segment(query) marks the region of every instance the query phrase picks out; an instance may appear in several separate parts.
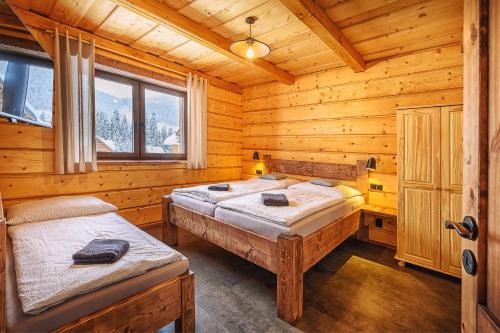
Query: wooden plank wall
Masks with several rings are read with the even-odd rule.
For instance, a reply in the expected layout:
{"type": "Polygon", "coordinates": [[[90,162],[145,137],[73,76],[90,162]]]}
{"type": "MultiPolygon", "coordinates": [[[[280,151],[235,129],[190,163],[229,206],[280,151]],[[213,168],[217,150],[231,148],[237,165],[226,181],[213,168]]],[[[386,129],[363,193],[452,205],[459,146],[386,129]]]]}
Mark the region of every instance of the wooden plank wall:
{"type": "Polygon", "coordinates": [[[252,154],[256,149],[261,155],[270,154],[275,158],[344,163],[354,163],[358,160],[374,156],[378,158],[377,171],[370,173],[370,182],[383,184],[384,188],[382,192],[369,191],[369,203],[396,208],[397,181],[396,176],[396,107],[430,105],[462,102],[463,65],[461,46],[456,44],[370,63],[366,71],[357,73],[346,67],[298,77],[294,86],[277,83],[268,83],[245,88],[243,92],[243,110],[242,117],[243,133],[242,165],[243,179],[255,175],[255,169],[262,169],[262,161],[252,161],[252,154]]]}
{"type": "Polygon", "coordinates": [[[142,227],[151,227],[161,220],[161,195],[170,193],[172,188],[191,184],[241,179],[241,95],[209,85],[208,91],[208,161],[209,167],[205,170],[187,170],[184,163],[98,163],[98,172],[78,175],[54,175],[54,134],[52,129],[0,121],[0,189],[6,206],[27,199],[59,195],[87,193],[96,195],[118,206],[120,214],[133,223],[142,227]]]}

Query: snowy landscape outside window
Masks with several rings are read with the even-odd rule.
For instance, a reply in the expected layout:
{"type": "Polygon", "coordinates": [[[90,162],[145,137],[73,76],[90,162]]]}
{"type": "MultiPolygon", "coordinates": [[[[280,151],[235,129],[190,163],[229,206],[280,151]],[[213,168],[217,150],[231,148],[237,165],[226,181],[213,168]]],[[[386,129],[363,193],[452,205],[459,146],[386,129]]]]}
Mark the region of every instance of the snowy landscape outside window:
{"type": "Polygon", "coordinates": [[[96,118],[96,140],[98,156],[101,159],[141,159],[145,160],[166,159],[186,159],[185,148],[186,135],[185,126],[185,93],[165,88],[160,86],[113,74],[97,71],[95,84],[96,118]]]}
{"type": "Polygon", "coordinates": [[[48,127],[52,127],[53,78],[53,65],[51,61],[19,54],[15,54],[0,52],[0,116],[14,120],[48,127]]]}

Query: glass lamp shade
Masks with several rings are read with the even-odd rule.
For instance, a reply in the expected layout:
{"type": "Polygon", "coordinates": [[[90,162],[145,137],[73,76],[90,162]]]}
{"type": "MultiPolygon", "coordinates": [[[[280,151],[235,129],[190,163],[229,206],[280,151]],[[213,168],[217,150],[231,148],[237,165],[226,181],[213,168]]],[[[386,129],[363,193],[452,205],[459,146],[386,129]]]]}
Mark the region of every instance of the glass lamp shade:
{"type": "Polygon", "coordinates": [[[233,42],[230,46],[230,50],[234,53],[242,57],[250,59],[264,57],[270,53],[270,49],[268,45],[250,37],[244,40],[240,40],[233,42]]]}

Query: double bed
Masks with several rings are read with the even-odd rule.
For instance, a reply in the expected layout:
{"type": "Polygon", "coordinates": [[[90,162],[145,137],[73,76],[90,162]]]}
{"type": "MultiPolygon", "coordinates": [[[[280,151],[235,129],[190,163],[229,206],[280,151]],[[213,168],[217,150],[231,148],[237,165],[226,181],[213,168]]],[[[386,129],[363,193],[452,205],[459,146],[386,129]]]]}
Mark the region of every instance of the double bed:
{"type": "Polygon", "coordinates": [[[154,331],[176,320],[176,330],[184,332],[194,332],[194,275],[189,269],[189,263],[186,257],[147,234],[116,214],[115,207],[92,197],[61,197],[49,202],[42,200],[34,204],[20,207],[13,215],[9,209],[8,230],[0,200],[0,281],[3,285],[1,289],[1,332],[26,332],[30,331],[45,332],[75,332],[154,331]],[[96,239],[125,239],[130,245],[128,251],[116,262],[99,265],[75,265],[71,256],[91,240],[96,239]]]}
{"type": "Polygon", "coordinates": [[[230,198],[215,202],[209,212],[199,208],[207,202],[190,197],[194,202],[180,200],[174,196],[164,196],[164,241],[170,245],[176,245],[178,228],[187,230],[277,275],[277,313],[280,318],[292,324],[301,318],[303,309],[303,274],[343,241],[361,229],[365,229],[361,216],[361,209],[368,191],[368,178],[365,161],[358,161],[356,165],[280,160],[274,159],[264,155],[266,171],[270,173],[276,172],[297,178],[323,178],[340,181],[343,185],[335,186],[334,190],[319,187],[319,193],[310,191],[311,183],[288,182],[286,186],[279,189],[268,189],[251,193],[233,193],[230,198]],[[284,194],[290,198],[290,207],[266,207],[260,203],[260,196],[262,192],[284,194]]]}

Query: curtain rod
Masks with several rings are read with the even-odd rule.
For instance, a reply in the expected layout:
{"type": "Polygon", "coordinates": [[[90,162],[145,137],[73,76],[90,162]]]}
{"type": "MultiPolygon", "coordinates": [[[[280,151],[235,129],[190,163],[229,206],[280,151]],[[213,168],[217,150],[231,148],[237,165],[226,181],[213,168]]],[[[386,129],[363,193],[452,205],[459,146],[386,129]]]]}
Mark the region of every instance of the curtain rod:
{"type": "Polygon", "coordinates": [[[57,28],[54,30],[46,30],[46,32],[54,34],[54,38],[57,30],[59,33],[59,35],[61,35],[65,37],[67,32],[68,38],[74,40],[79,40],[79,38],[82,42],[83,43],[88,44],[92,44],[92,42],[90,41],[88,41],[82,38],[80,33],[77,35],[80,37],[73,37],[73,36],[69,34],[69,33],[67,29],[66,32],[60,32],[57,28]]]}

